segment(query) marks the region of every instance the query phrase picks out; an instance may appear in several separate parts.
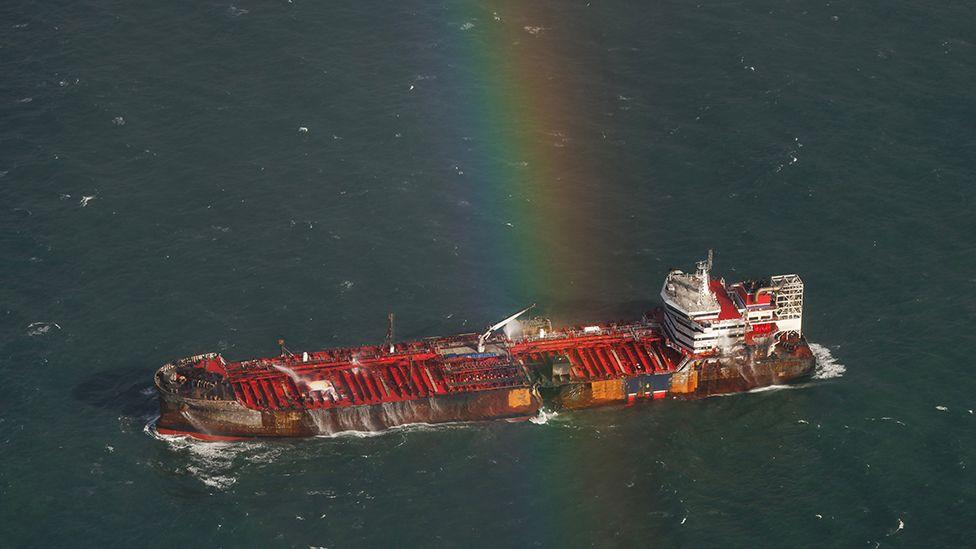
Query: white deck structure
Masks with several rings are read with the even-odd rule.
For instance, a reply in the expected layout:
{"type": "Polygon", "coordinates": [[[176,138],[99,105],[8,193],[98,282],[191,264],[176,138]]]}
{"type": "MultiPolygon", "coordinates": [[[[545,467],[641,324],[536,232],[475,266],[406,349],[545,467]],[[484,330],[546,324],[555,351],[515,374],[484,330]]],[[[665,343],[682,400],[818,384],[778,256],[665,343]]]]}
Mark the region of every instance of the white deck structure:
{"type": "Polygon", "coordinates": [[[785,331],[802,332],[803,281],[795,274],[771,276],[768,281],[738,283],[727,286],[724,280],[711,279],[712,252],[709,251],[708,259],[697,263],[695,274],[674,270],[668,274],[661,291],[661,298],[665,305],[664,328],[670,338],[680,350],[689,354],[705,354],[743,343],[749,335],[765,335],[785,331]]]}

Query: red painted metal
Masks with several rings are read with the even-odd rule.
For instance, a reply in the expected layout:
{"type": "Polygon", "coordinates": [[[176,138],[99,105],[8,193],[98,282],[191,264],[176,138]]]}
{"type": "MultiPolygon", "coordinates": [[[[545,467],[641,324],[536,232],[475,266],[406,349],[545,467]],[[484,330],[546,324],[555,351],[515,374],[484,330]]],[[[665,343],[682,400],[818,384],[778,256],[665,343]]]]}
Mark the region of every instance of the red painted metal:
{"type": "Polygon", "coordinates": [[[709,285],[712,291],[719,303],[721,309],[717,320],[724,320],[741,318],[741,315],[731,299],[722,281],[712,279],[709,285]]]}
{"type": "Polygon", "coordinates": [[[411,400],[431,396],[504,388],[524,387],[527,383],[523,366],[555,361],[559,356],[569,358],[571,378],[578,380],[603,380],[674,369],[679,355],[667,347],[657,327],[642,324],[625,326],[599,326],[598,330],[575,328],[554,331],[543,337],[501,342],[506,352],[490,354],[474,354],[478,335],[474,334],[396,344],[393,354],[384,346],[371,346],[311,352],[302,356],[292,355],[228,363],[218,357],[202,359],[194,366],[227,380],[237,401],[248,408],[274,410],[300,407],[326,408],[411,400]],[[453,355],[443,350],[469,348],[467,354],[453,355]],[[331,385],[333,389],[323,390],[322,383],[331,385]]]}

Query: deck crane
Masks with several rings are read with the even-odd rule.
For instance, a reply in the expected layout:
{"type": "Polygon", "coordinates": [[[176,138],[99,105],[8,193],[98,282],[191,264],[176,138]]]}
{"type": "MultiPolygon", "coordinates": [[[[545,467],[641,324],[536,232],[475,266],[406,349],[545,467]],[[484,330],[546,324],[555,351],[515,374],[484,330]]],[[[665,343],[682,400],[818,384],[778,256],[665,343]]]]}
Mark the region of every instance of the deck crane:
{"type": "Polygon", "coordinates": [[[525,308],[505,319],[489,327],[484,333],[479,336],[477,349],[478,353],[483,353],[485,350],[485,343],[488,337],[495,331],[503,327],[536,306],[534,303],[533,304],[525,308]]]}

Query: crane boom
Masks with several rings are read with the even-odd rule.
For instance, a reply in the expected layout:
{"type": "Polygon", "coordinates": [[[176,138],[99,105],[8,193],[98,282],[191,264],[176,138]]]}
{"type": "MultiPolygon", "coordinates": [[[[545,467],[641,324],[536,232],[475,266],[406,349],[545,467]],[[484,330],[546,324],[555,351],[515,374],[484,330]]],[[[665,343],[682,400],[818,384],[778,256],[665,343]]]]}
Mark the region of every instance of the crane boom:
{"type": "Polygon", "coordinates": [[[480,353],[484,352],[485,346],[485,342],[491,333],[503,327],[523,314],[536,306],[534,303],[533,304],[525,308],[505,319],[491,326],[479,337],[478,344],[478,352],[480,353]]]}

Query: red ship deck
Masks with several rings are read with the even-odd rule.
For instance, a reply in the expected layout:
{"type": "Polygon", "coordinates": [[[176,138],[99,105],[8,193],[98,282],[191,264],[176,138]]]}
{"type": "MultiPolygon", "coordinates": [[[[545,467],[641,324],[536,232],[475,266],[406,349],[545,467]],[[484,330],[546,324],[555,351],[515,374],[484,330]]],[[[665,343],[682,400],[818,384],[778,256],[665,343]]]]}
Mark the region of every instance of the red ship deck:
{"type": "Polygon", "coordinates": [[[548,338],[517,342],[513,345],[512,354],[526,361],[535,362],[552,359],[559,354],[570,359],[572,379],[583,381],[599,380],[638,375],[668,372],[674,369],[673,351],[665,347],[660,333],[643,327],[631,330],[625,328],[605,328],[596,334],[573,332],[556,333],[548,338]]]}
{"type": "Polygon", "coordinates": [[[552,332],[543,338],[529,338],[512,341],[489,342],[489,353],[475,353],[477,336],[469,335],[397,344],[393,353],[381,346],[368,346],[228,363],[218,357],[202,360],[196,366],[225,377],[232,385],[237,400],[248,408],[261,410],[310,409],[366,405],[419,399],[434,396],[530,386],[531,382],[522,364],[553,361],[558,356],[565,356],[570,362],[570,378],[574,381],[593,381],[673,371],[680,355],[665,345],[659,331],[641,324],[625,326],[604,326],[552,332]]]}

